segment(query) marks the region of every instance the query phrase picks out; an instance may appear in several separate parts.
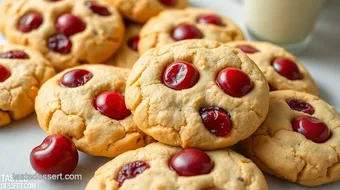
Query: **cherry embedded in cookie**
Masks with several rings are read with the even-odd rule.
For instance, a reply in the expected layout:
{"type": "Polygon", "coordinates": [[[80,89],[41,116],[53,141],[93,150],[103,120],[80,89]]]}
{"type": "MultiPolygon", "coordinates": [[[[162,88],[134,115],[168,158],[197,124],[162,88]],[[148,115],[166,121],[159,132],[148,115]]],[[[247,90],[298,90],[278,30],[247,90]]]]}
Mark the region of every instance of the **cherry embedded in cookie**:
{"type": "Polygon", "coordinates": [[[13,50],[0,54],[0,58],[5,59],[27,59],[31,58],[23,51],[17,50],[13,50]]]}
{"type": "Polygon", "coordinates": [[[72,43],[71,42],[68,38],[68,37],[62,34],[57,34],[57,35],[49,37],[47,41],[47,45],[49,49],[57,53],[63,54],[67,54],[71,52],[72,47],[72,43]]]}
{"type": "Polygon", "coordinates": [[[138,45],[139,39],[140,39],[138,35],[136,36],[135,36],[131,38],[127,41],[127,44],[129,48],[135,51],[138,51],[138,45]]]}
{"type": "Polygon", "coordinates": [[[117,92],[103,92],[96,97],[94,101],[94,107],[100,112],[104,115],[111,118],[112,119],[118,120],[122,120],[131,115],[131,111],[126,108],[124,97],[123,95],[117,92]]]}
{"type": "Polygon", "coordinates": [[[200,75],[198,71],[194,66],[193,64],[183,61],[176,61],[172,63],[164,70],[162,77],[162,82],[168,87],[175,90],[182,90],[187,89],[192,87],[198,82],[200,75]]]}
{"type": "Polygon", "coordinates": [[[288,79],[293,80],[298,80],[302,79],[302,75],[298,67],[295,62],[291,61],[290,59],[284,58],[278,58],[273,61],[272,65],[276,71],[277,72],[288,79]]]}
{"type": "Polygon", "coordinates": [[[252,46],[248,45],[239,45],[235,47],[241,50],[241,51],[247,54],[251,54],[259,52],[259,50],[252,46]]]}
{"type": "Polygon", "coordinates": [[[0,66],[0,82],[3,82],[8,79],[11,75],[10,71],[5,67],[1,65],[0,66]]]}
{"type": "Polygon", "coordinates": [[[31,12],[24,15],[24,16],[20,18],[18,26],[18,30],[24,33],[27,33],[31,31],[40,27],[40,26],[43,22],[43,17],[40,13],[36,12],[31,12]]]}
{"type": "Polygon", "coordinates": [[[78,152],[75,145],[71,140],[64,136],[55,134],[56,135],[51,135],[45,138],[43,142],[32,150],[30,156],[30,162],[33,168],[37,173],[42,174],[60,174],[60,173],[64,175],[72,173],[77,166],[78,162],[78,152]]]}
{"type": "Polygon", "coordinates": [[[206,129],[216,136],[220,137],[224,137],[228,135],[230,133],[232,125],[232,122],[227,112],[221,108],[217,107],[205,107],[200,110],[200,112],[201,118],[206,129]]]}
{"type": "Polygon", "coordinates": [[[227,94],[234,97],[240,97],[244,96],[250,92],[253,88],[254,86],[252,81],[248,75],[239,69],[233,68],[226,68],[221,71],[218,75],[216,81],[217,85],[227,94]]]}
{"type": "Polygon", "coordinates": [[[208,14],[206,15],[202,15],[198,17],[197,22],[201,24],[211,24],[219,26],[225,26],[225,24],[222,20],[221,17],[218,16],[213,14],[208,14]]]}
{"type": "Polygon", "coordinates": [[[142,161],[135,161],[124,165],[121,170],[120,170],[118,174],[117,181],[121,187],[125,180],[133,178],[142,173],[146,170],[150,168],[150,167],[146,162],[142,161]]]}
{"type": "Polygon", "coordinates": [[[86,70],[82,69],[75,69],[65,73],[62,77],[60,83],[61,86],[67,88],[74,88],[85,85],[93,76],[94,75],[90,72],[86,70]]]}
{"type": "Polygon", "coordinates": [[[163,5],[168,6],[174,6],[177,2],[177,0],[159,0],[159,3],[160,1],[163,5]]]}
{"type": "Polygon", "coordinates": [[[213,163],[210,157],[204,152],[200,150],[196,149],[186,149],[180,151],[173,156],[170,162],[170,166],[173,170],[177,172],[178,175],[183,176],[193,176],[206,174],[210,173],[213,167],[213,163]]]}
{"type": "Polygon", "coordinates": [[[107,16],[111,15],[111,14],[107,7],[104,6],[97,3],[98,2],[91,1],[87,1],[85,4],[85,6],[92,10],[92,12],[93,12],[99,15],[103,16],[107,16]]]}
{"type": "Polygon", "coordinates": [[[85,30],[86,26],[84,22],[81,19],[74,15],[69,13],[66,13],[57,18],[56,27],[59,32],[65,34],[66,36],[70,36],[76,34],[85,30]]]}
{"type": "Polygon", "coordinates": [[[176,41],[178,41],[190,39],[198,39],[203,38],[203,34],[202,33],[196,26],[188,24],[181,24],[177,26],[172,30],[171,37],[176,41]]]}
{"type": "Polygon", "coordinates": [[[296,132],[303,134],[306,138],[316,143],[322,143],[328,140],[331,136],[331,132],[326,124],[322,121],[314,117],[308,116],[300,116],[292,121],[293,130],[296,132]]]}
{"type": "Polygon", "coordinates": [[[313,106],[301,100],[291,99],[286,101],[290,108],[296,111],[303,112],[307,114],[311,114],[310,115],[314,114],[314,110],[313,106]]]}

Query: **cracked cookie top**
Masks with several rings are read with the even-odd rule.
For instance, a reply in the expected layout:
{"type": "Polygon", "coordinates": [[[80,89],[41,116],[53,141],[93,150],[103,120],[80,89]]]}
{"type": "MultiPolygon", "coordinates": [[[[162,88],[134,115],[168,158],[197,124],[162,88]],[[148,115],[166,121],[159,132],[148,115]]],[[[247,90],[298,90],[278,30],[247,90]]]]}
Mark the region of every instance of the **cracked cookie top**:
{"type": "Polygon", "coordinates": [[[255,190],[264,190],[268,189],[264,176],[254,163],[231,150],[223,150],[208,151],[204,152],[196,149],[187,149],[183,150],[177,147],[172,147],[158,143],[153,143],[143,148],[125,153],[117,157],[97,170],[94,177],[88,182],[86,190],[102,190],[107,189],[118,190],[129,190],[146,189],[153,190],[162,189],[177,190],[181,189],[192,190],[235,189],[242,190],[250,189],[255,190]]]}
{"type": "Polygon", "coordinates": [[[34,111],[34,101],[40,87],[45,81],[55,75],[55,71],[48,61],[38,52],[27,47],[15,45],[0,45],[0,126],[4,126],[8,124],[13,120],[18,120],[28,115],[34,111]]]}
{"type": "Polygon", "coordinates": [[[86,153],[97,156],[114,157],[126,151],[142,147],[153,140],[140,131],[138,129],[133,121],[130,111],[126,109],[123,92],[124,93],[126,82],[126,78],[131,70],[102,65],[88,65],[86,66],[79,66],[60,73],[45,83],[40,90],[36,100],[35,108],[40,127],[50,134],[60,134],[69,137],[74,142],[78,149],[86,153]]]}
{"type": "Polygon", "coordinates": [[[173,8],[178,9],[187,7],[188,3],[188,0],[104,0],[107,2],[112,4],[117,7],[120,12],[124,15],[124,17],[135,22],[139,23],[143,23],[147,22],[150,18],[155,16],[157,15],[162,11],[166,9],[171,9],[173,8]]]}
{"type": "Polygon", "coordinates": [[[6,37],[11,43],[29,46],[40,51],[53,65],[59,71],[84,63],[98,63],[106,60],[117,50],[122,41],[124,33],[124,27],[121,16],[114,7],[101,2],[89,0],[60,0],[56,1],[40,0],[24,0],[16,1],[10,0],[3,3],[0,10],[6,18],[0,24],[0,28],[6,37]]]}
{"type": "Polygon", "coordinates": [[[264,76],[252,60],[243,53],[224,44],[218,42],[206,40],[186,40],[150,50],[143,54],[136,63],[129,77],[125,94],[127,107],[133,112],[135,122],[140,129],[160,142],[174,146],[193,147],[208,150],[226,147],[230,146],[250,136],[260,125],[265,118],[269,105],[269,89],[264,76]]]}
{"type": "Polygon", "coordinates": [[[227,43],[231,46],[237,48],[247,54],[259,67],[266,77],[272,91],[279,90],[292,90],[310,93],[316,95],[318,94],[318,89],[310,74],[309,74],[307,70],[296,57],[282,48],[273,44],[266,42],[258,42],[238,41],[227,43]]]}
{"type": "Polygon", "coordinates": [[[164,11],[157,16],[153,18],[147,23],[143,27],[140,35],[139,52],[141,54],[150,49],[155,47],[159,47],[176,41],[191,39],[206,39],[218,41],[222,43],[239,40],[244,40],[244,37],[239,27],[231,20],[213,11],[206,9],[188,8],[183,10],[168,10],[164,11]]]}
{"type": "Polygon", "coordinates": [[[315,186],[340,180],[340,138],[338,138],[340,134],[340,114],[332,107],[318,97],[305,93],[288,90],[284,91],[276,91],[270,93],[270,106],[268,115],[266,119],[254,134],[243,142],[247,155],[264,171],[270,174],[307,186],[315,186]]]}

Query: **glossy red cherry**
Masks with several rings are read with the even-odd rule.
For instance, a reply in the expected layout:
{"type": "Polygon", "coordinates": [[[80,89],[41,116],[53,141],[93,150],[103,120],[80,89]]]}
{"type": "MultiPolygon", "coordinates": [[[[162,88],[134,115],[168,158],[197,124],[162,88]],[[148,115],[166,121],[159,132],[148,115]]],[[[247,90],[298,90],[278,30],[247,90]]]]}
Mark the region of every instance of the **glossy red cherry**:
{"type": "Polygon", "coordinates": [[[107,7],[104,6],[97,3],[98,2],[91,1],[87,1],[85,4],[85,6],[92,10],[92,12],[93,12],[99,15],[103,16],[107,16],[111,15],[111,14],[107,7]]]}
{"type": "Polygon", "coordinates": [[[219,73],[217,77],[216,82],[221,89],[226,93],[231,96],[236,97],[241,97],[249,93],[253,88],[253,83],[249,76],[247,74],[240,70],[235,68],[226,68],[219,73]]]}
{"type": "Polygon", "coordinates": [[[247,54],[251,54],[259,52],[259,50],[252,46],[248,45],[239,45],[235,47],[241,50],[241,51],[247,54]]]}
{"type": "Polygon", "coordinates": [[[11,51],[10,51],[0,54],[0,58],[7,59],[27,59],[31,58],[23,51],[17,50],[13,50],[11,51]]]}
{"type": "Polygon", "coordinates": [[[40,26],[43,22],[43,17],[40,13],[36,12],[31,12],[24,15],[24,16],[20,18],[18,28],[18,30],[24,33],[27,33],[31,31],[40,27],[40,26]]]}
{"type": "Polygon", "coordinates": [[[292,121],[293,130],[296,132],[303,134],[306,138],[316,143],[322,143],[328,140],[331,136],[331,132],[327,126],[324,122],[316,118],[309,116],[300,116],[292,121]]]}
{"type": "Polygon", "coordinates": [[[138,51],[138,43],[140,38],[138,37],[140,36],[135,36],[131,38],[127,41],[127,43],[128,47],[135,51],[138,51]]]}
{"type": "Polygon", "coordinates": [[[177,172],[178,175],[183,176],[193,176],[206,174],[210,173],[213,167],[213,163],[210,157],[204,152],[200,150],[196,149],[186,149],[180,151],[173,156],[170,162],[170,166],[173,170],[177,172]]]}
{"type": "Polygon", "coordinates": [[[94,107],[100,112],[104,115],[111,118],[112,119],[118,120],[122,120],[129,116],[132,113],[126,107],[124,97],[122,94],[115,92],[105,92],[100,94],[95,98],[94,103],[94,107]]]}
{"type": "Polygon", "coordinates": [[[196,26],[188,24],[181,24],[177,26],[173,29],[173,30],[171,34],[172,38],[176,41],[178,41],[190,39],[198,39],[203,38],[203,34],[202,33],[196,26]]]}
{"type": "Polygon", "coordinates": [[[200,111],[201,118],[206,128],[213,134],[219,137],[224,137],[228,135],[230,133],[232,125],[232,122],[229,116],[226,111],[221,108],[217,107],[205,107],[207,108],[202,108],[200,111]]]}
{"type": "Polygon", "coordinates": [[[302,79],[302,75],[297,65],[292,61],[286,58],[278,58],[273,61],[272,65],[276,71],[277,72],[288,79],[293,80],[297,80],[302,79]]]}
{"type": "Polygon", "coordinates": [[[51,135],[46,137],[42,143],[31,151],[30,158],[30,162],[33,168],[37,173],[42,174],[70,174],[74,171],[77,166],[78,162],[78,153],[76,148],[73,142],[69,139],[63,136],[59,135],[51,135]]]}
{"type": "Polygon", "coordinates": [[[74,88],[85,85],[93,76],[94,75],[90,72],[86,70],[82,69],[75,69],[65,73],[62,77],[60,83],[61,86],[67,88],[74,88]]]}
{"type": "Polygon", "coordinates": [[[168,6],[174,6],[177,2],[177,0],[159,0],[159,3],[160,1],[163,5],[168,6]]]}
{"type": "Polygon", "coordinates": [[[133,178],[142,173],[146,170],[150,168],[150,166],[146,163],[143,161],[135,161],[124,165],[121,170],[120,170],[118,174],[117,181],[119,184],[121,186],[125,180],[133,178]]]}
{"type": "Polygon", "coordinates": [[[10,71],[5,67],[1,65],[0,66],[0,82],[3,82],[8,79],[11,75],[10,71]]]}
{"type": "Polygon", "coordinates": [[[54,36],[48,38],[47,43],[48,48],[53,51],[57,53],[63,54],[67,54],[71,52],[72,46],[72,44],[70,40],[64,35],[62,34],[58,34],[54,36]]]}
{"type": "Polygon", "coordinates": [[[172,63],[164,70],[162,77],[162,82],[168,87],[175,90],[182,90],[187,89],[192,87],[198,82],[200,75],[197,69],[191,64],[187,62],[183,61],[176,61],[172,63]]]}
{"type": "Polygon", "coordinates": [[[81,19],[74,15],[69,13],[66,13],[57,18],[56,27],[58,31],[66,35],[66,36],[70,36],[76,34],[85,30],[86,26],[84,22],[81,19]]]}
{"type": "Polygon", "coordinates": [[[210,14],[208,15],[203,15],[199,16],[197,22],[201,24],[211,24],[219,26],[225,26],[225,24],[222,20],[221,17],[220,17],[216,15],[210,14]]]}
{"type": "Polygon", "coordinates": [[[287,104],[289,105],[291,109],[301,112],[303,112],[307,114],[311,114],[310,115],[314,114],[314,110],[313,106],[307,103],[300,100],[292,99],[288,100],[287,99],[287,104]]]}

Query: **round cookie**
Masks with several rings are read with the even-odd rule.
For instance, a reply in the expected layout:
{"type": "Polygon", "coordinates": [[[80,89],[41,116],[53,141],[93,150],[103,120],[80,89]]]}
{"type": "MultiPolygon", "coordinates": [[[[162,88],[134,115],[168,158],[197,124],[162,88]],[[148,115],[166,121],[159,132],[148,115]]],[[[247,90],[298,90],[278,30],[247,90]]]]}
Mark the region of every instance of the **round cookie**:
{"type": "Polygon", "coordinates": [[[125,153],[117,157],[97,170],[94,177],[88,182],[86,190],[102,190],[107,189],[118,190],[140,190],[145,189],[152,190],[156,190],[160,189],[165,190],[189,190],[193,189],[198,190],[210,190],[231,189],[244,190],[248,189],[257,190],[264,190],[268,189],[264,176],[254,163],[231,150],[218,150],[205,152],[195,149],[189,149],[183,150],[177,147],[172,147],[157,143],[153,143],[143,148],[125,153]]]}
{"type": "Polygon", "coordinates": [[[0,47],[0,127],[8,124],[13,120],[18,120],[23,118],[30,114],[34,111],[34,106],[35,98],[41,85],[50,78],[55,75],[55,71],[48,61],[38,52],[26,47],[15,45],[6,45],[2,44],[0,47]]]}
{"type": "Polygon", "coordinates": [[[40,90],[36,100],[35,108],[40,127],[50,134],[60,134],[69,137],[74,142],[78,149],[92,155],[99,156],[114,157],[126,151],[142,147],[153,140],[140,131],[138,129],[134,123],[130,111],[126,109],[124,101],[124,96],[120,94],[125,91],[126,79],[131,70],[102,65],[88,65],[86,66],[79,66],[60,73],[45,83],[40,90]]]}
{"type": "Polygon", "coordinates": [[[167,9],[173,8],[178,9],[187,7],[188,3],[188,0],[104,0],[112,4],[117,7],[120,12],[124,15],[124,17],[135,22],[139,23],[143,23],[147,22],[150,18],[155,16],[157,15],[164,10],[167,9]]]}
{"type": "Polygon", "coordinates": [[[208,150],[226,147],[230,146],[250,136],[260,125],[265,118],[269,107],[269,89],[264,76],[250,58],[233,48],[215,41],[203,40],[186,40],[150,50],[143,54],[136,63],[128,79],[126,91],[126,105],[134,113],[134,121],[140,129],[160,142],[175,146],[181,146],[185,148],[192,147],[208,150]]]}
{"type": "Polygon", "coordinates": [[[258,42],[239,41],[227,43],[231,46],[239,49],[247,54],[258,66],[265,75],[270,86],[272,90],[293,90],[298,91],[305,92],[316,95],[318,94],[318,89],[310,74],[309,74],[307,70],[296,57],[282,48],[273,44],[266,42],[258,42]]]}
{"type": "Polygon", "coordinates": [[[244,37],[239,27],[230,19],[210,10],[193,8],[189,8],[182,10],[168,10],[164,11],[157,16],[153,18],[147,23],[143,27],[140,35],[139,52],[141,54],[150,49],[155,47],[159,47],[173,42],[188,39],[194,39],[201,38],[222,42],[222,43],[239,40],[244,40],[244,37]]]}
{"type": "Polygon", "coordinates": [[[112,65],[119,67],[128,68],[132,68],[135,63],[138,59],[139,57],[138,50],[139,34],[141,27],[140,25],[134,24],[127,24],[126,27],[126,31],[122,46],[119,49],[114,55],[112,55],[114,56],[104,63],[112,65]]]}
{"type": "Polygon", "coordinates": [[[318,97],[305,93],[288,90],[284,91],[276,91],[270,93],[270,106],[267,118],[254,134],[243,142],[247,154],[257,165],[261,169],[267,173],[274,175],[292,182],[307,186],[315,186],[340,180],[340,138],[338,138],[340,134],[340,114],[332,107],[318,97]]]}
{"type": "Polygon", "coordinates": [[[123,39],[124,31],[124,25],[121,16],[115,8],[107,4],[101,2],[88,0],[61,0],[57,1],[45,0],[21,0],[19,1],[7,1],[2,6],[7,18],[2,27],[2,31],[9,42],[32,47],[42,53],[52,64],[55,68],[59,71],[84,63],[99,63],[108,59],[119,47],[123,39]]]}

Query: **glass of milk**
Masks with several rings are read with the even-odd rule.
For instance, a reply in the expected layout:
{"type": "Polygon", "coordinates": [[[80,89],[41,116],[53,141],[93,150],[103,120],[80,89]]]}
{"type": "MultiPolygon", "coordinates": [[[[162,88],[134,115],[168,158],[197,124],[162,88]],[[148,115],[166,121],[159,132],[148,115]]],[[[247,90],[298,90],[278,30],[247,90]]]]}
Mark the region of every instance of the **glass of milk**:
{"type": "Polygon", "coordinates": [[[252,38],[256,40],[269,41],[284,47],[289,50],[296,53],[304,49],[311,40],[312,32],[321,8],[323,6],[324,0],[244,0],[246,13],[246,23],[248,31],[252,38]]]}

